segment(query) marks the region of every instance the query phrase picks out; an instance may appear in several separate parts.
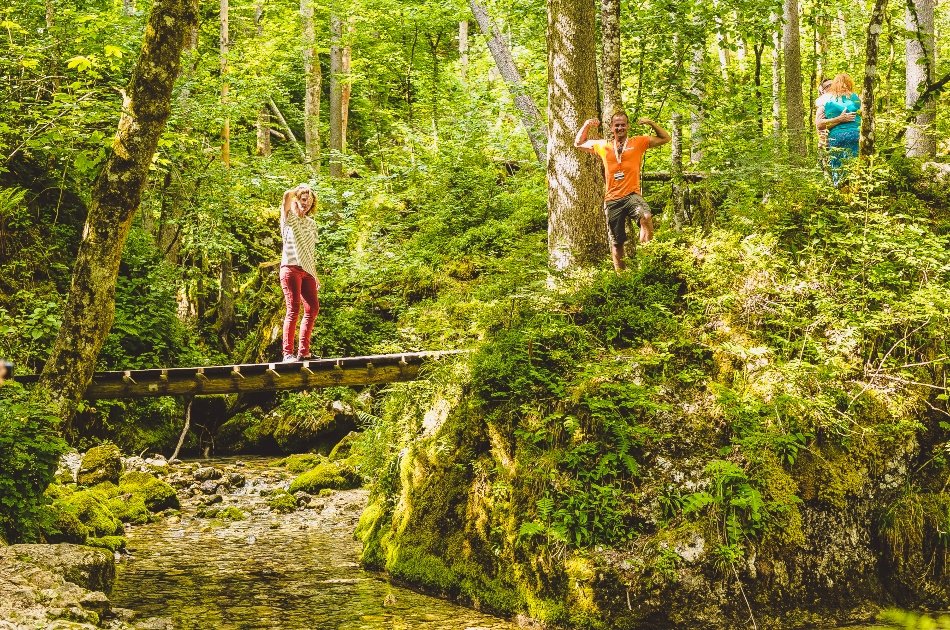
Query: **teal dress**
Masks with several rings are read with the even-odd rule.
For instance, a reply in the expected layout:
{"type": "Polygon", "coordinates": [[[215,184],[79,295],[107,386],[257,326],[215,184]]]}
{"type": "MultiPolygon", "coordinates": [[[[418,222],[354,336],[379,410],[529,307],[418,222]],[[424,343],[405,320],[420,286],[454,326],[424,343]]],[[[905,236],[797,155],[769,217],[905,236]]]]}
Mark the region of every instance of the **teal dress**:
{"type": "MultiPolygon", "coordinates": [[[[839,124],[829,129],[828,141],[830,154],[829,164],[834,184],[838,185],[842,177],[842,167],[845,161],[857,157],[860,136],[861,116],[857,115],[854,121],[839,124]]],[[[826,101],[824,107],[825,119],[833,119],[844,112],[858,112],[861,108],[861,101],[857,94],[853,93],[845,96],[835,96],[826,101]]]]}

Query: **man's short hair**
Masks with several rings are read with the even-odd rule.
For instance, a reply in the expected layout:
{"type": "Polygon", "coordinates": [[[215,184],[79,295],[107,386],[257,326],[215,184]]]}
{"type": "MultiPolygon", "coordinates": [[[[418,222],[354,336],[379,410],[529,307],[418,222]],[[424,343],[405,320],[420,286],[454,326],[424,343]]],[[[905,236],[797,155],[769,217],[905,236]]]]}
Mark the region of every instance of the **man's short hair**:
{"type": "Polygon", "coordinates": [[[622,109],[619,109],[614,111],[610,118],[611,122],[618,116],[623,116],[629,123],[629,117],[627,113],[622,109]]]}

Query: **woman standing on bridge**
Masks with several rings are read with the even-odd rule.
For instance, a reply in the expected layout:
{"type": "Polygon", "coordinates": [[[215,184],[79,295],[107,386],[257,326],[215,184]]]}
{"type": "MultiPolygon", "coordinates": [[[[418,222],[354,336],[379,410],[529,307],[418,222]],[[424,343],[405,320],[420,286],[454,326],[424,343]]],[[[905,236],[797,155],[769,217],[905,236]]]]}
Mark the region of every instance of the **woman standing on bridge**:
{"type": "Polygon", "coordinates": [[[281,233],[283,242],[280,271],[280,280],[286,303],[286,313],[283,324],[283,361],[288,362],[311,358],[310,343],[312,330],[319,311],[319,282],[315,267],[315,250],[317,238],[317,225],[309,215],[315,207],[315,199],[312,189],[305,183],[284,192],[281,208],[281,233]],[[299,351],[295,354],[295,335],[301,302],[303,305],[303,315],[300,326],[299,351]]]}

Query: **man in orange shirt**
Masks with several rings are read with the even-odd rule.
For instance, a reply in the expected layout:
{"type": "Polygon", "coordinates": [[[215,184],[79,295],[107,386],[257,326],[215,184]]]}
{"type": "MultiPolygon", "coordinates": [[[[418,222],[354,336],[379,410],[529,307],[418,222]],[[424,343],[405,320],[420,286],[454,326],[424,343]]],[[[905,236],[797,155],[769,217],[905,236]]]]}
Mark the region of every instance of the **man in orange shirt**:
{"type": "Polygon", "coordinates": [[[671,137],[663,128],[648,118],[639,118],[638,124],[651,126],[657,136],[627,136],[629,121],[626,112],[618,111],[611,118],[612,141],[602,140],[588,140],[587,136],[590,129],[599,125],[598,119],[588,119],[577,133],[574,146],[580,150],[599,156],[603,162],[605,173],[605,210],[611,242],[612,260],[616,271],[624,270],[623,245],[627,239],[625,224],[627,217],[637,218],[640,228],[639,241],[644,244],[653,238],[652,212],[641,196],[640,169],[644,153],[647,149],[660,146],[670,141],[671,137]]]}

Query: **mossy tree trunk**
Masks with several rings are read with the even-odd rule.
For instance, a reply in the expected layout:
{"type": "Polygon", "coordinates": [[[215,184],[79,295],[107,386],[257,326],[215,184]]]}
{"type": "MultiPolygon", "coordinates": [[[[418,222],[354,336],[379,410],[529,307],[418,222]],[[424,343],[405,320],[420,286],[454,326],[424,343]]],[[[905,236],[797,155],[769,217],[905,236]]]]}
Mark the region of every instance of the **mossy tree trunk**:
{"type": "Polygon", "coordinates": [[[322,76],[316,38],[314,19],[314,4],[312,0],[301,0],[300,7],[300,12],[302,20],[304,73],[305,77],[304,134],[306,153],[306,159],[314,171],[319,171],[321,155],[320,134],[319,123],[320,119],[322,76]]]}
{"type": "Polygon", "coordinates": [[[611,118],[614,112],[623,108],[621,85],[620,0],[601,0],[601,29],[602,51],[601,65],[602,91],[602,109],[601,116],[602,126],[605,134],[610,127],[611,118]]]}
{"type": "MultiPolygon", "coordinates": [[[[271,142],[270,117],[266,104],[262,104],[259,110],[256,125],[256,155],[265,157],[269,157],[272,152],[271,142]]],[[[263,24],[262,20],[264,11],[264,0],[257,0],[255,4],[254,22],[256,29],[256,38],[263,38],[263,24]]]]}
{"type": "Polygon", "coordinates": [[[799,26],[799,9],[797,0],[785,0],[784,31],[783,35],[786,108],[786,121],[789,153],[794,157],[802,158],[806,156],[804,112],[802,84],[800,35],[799,26]]]}
{"type": "Polygon", "coordinates": [[[172,90],[180,69],[181,55],[187,35],[197,23],[197,0],[156,0],[146,26],[142,48],[125,95],[117,132],[105,165],[93,185],[90,207],[73,271],[71,287],[63,313],[63,323],[39,381],[36,394],[51,396],[64,425],[68,424],[92,376],[98,355],[114,320],[116,280],[123,248],[148,175],[148,171],[160,137],[169,116],[172,90]]]}
{"type": "MultiPolygon", "coordinates": [[[[222,108],[227,112],[229,91],[228,66],[229,44],[229,0],[220,0],[220,8],[219,12],[220,22],[219,56],[221,85],[220,92],[222,108]]],[[[230,166],[230,115],[225,115],[222,131],[222,143],[221,156],[225,167],[230,166]]]]}
{"type": "Polygon", "coordinates": [[[602,207],[603,175],[598,158],[574,149],[574,137],[585,119],[597,118],[598,102],[596,56],[595,4],[581,0],[548,0],[547,44],[548,48],[548,141],[547,164],[548,188],[548,251],[551,267],[560,270],[596,263],[607,256],[606,224],[602,207]]]}
{"type": "Polygon", "coordinates": [[[343,165],[342,161],[343,145],[343,114],[342,110],[343,98],[343,47],[342,43],[343,33],[342,18],[336,14],[332,14],[330,18],[330,65],[329,132],[329,147],[330,151],[329,168],[332,177],[343,177],[343,165]]]}

